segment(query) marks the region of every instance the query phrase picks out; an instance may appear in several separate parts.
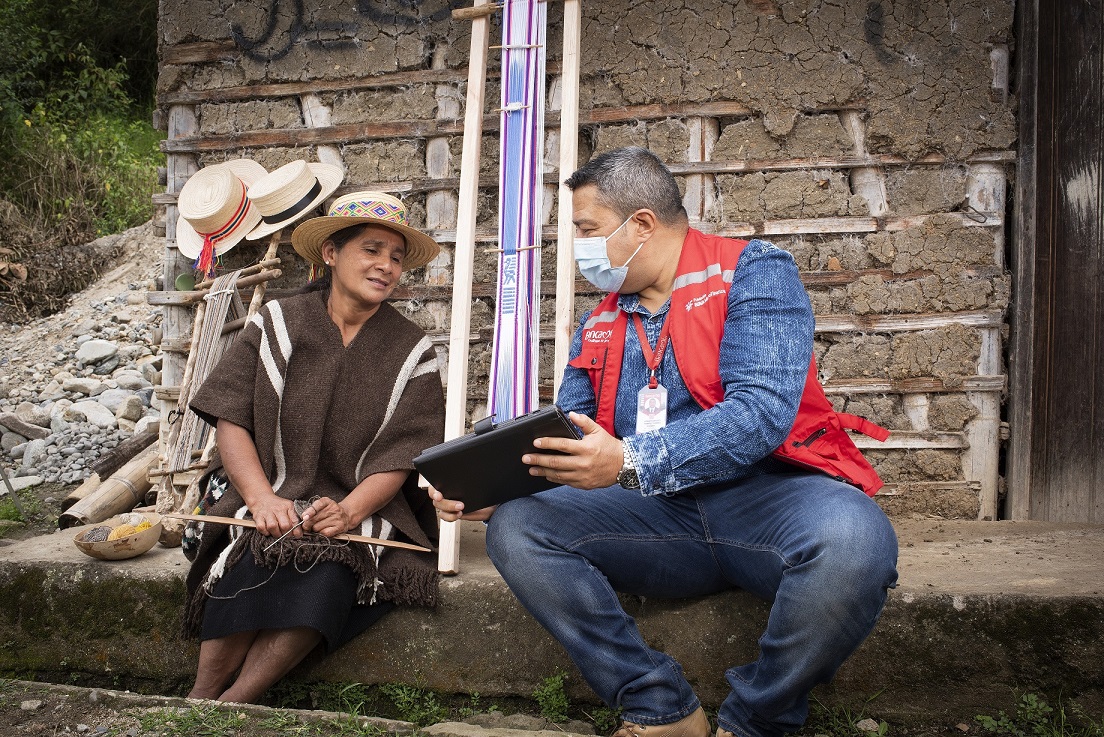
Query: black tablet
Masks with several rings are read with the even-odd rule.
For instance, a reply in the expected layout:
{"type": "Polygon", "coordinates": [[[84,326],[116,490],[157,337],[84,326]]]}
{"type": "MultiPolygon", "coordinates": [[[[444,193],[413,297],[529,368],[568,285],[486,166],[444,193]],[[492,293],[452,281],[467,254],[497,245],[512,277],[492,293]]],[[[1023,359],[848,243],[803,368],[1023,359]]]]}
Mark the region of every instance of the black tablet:
{"type": "MultiPolygon", "coordinates": [[[[551,406],[499,423],[477,423],[475,432],[427,449],[412,461],[417,471],[448,499],[462,501],[469,512],[548,489],[557,485],[540,476],[529,475],[529,466],[521,462],[522,455],[538,450],[532,445],[535,439],[545,437],[578,438],[582,435],[558,407],[551,406]]],[[[541,449],[540,453],[556,453],[541,449]]]]}

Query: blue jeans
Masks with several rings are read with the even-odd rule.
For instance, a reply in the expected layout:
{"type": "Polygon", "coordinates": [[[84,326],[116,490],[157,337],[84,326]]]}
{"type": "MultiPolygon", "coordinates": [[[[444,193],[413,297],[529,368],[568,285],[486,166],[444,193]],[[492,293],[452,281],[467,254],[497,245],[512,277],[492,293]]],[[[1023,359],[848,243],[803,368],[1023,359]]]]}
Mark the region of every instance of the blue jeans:
{"type": "Polygon", "coordinates": [[[896,577],[897,540],[893,528],[876,503],[855,488],[815,473],[791,472],[750,477],[731,484],[703,487],[674,496],[648,496],[616,486],[589,491],[560,487],[501,505],[489,522],[486,545],[491,559],[523,606],[560,642],[596,694],[610,707],[621,707],[623,719],[648,726],[673,722],[693,712],[700,704],[676,660],[647,646],[634,621],[622,608],[615,592],[662,598],[698,597],[738,586],[773,603],[757,660],[725,672],[732,691],[717,713],[720,727],[742,737],[763,737],[797,731],[807,718],[809,691],[829,679],[872,630],[896,577]]]}

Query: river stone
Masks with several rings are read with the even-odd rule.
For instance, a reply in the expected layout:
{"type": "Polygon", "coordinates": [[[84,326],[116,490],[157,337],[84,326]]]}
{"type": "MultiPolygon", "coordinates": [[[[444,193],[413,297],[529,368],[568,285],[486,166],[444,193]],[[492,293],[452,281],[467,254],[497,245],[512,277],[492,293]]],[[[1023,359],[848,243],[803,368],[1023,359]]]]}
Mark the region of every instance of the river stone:
{"type": "Polygon", "coordinates": [[[27,444],[22,457],[22,465],[27,468],[32,468],[37,467],[45,460],[46,454],[46,444],[45,440],[37,439],[29,441],[27,444]]]}
{"type": "Polygon", "coordinates": [[[88,319],[83,320],[72,328],[71,334],[75,336],[85,335],[96,331],[98,324],[95,320],[88,319]]]}
{"type": "Polygon", "coordinates": [[[145,388],[150,386],[150,383],[139,374],[127,372],[116,375],[115,380],[119,388],[134,391],[145,388]]]}
{"type": "Polygon", "coordinates": [[[37,405],[29,402],[21,402],[17,407],[15,411],[16,416],[28,423],[41,427],[47,427],[49,423],[49,412],[37,405]]]}
{"type": "Polygon", "coordinates": [[[14,448],[27,442],[26,438],[14,432],[7,431],[0,434],[0,448],[6,453],[10,453],[14,448]]]}
{"type": "Polygon", "coordinates": [[[132,422],[136,422],[144,416],[145,411],[145,407],[140,398],[132,394],[124,399],[115,410],[115,417],[119,420],[126,420],[132,422]]]}
{"type": "Polygon", "coordinates": [[[75,377],[65,380],[62,384],[62,388],[66,391],[74,392],[90,396],[94,396],[104,391],[105,385],[97,379],[81,377],[75,377]]]}
{"type": "Polygon", "coordinates": [[[100,428],[114,428],[117,424],[113,413],[97,401],[85,400],[74,404],[64,412],[63,418],[69,421],[87,421],[100,428]]]}
{"type": "Polygon", "coordinates": [[[141,418],[137,421],[134,430],[135,434],[142,434],[152,427],[155,431],[160,422],[159,416],[155,415],[149,415],[141,418]]]}
{"type": "Polygon", "coordinates": [[[122,389],[107,389],[101,394],[97,396],[96,400],[113,413],[117,412],[119,408],[129,397],[133,396],[132,392],[122,389]]]}
{"type": "Polygon", "coordinates": [[[40,476],[33,475],[11,478],[9,480],[13,490],[17,492],[22,490],[28,488],[42,484],[45,479],[40,476]]]}
{"type": "Polygon", "coordinates": [[[81,345],[76,354],[76,359],[85,364],[98,364],[110,358],[116,354],[118,350],[118,346],[113,342],[100,339],[94,339],[88,341],[81,345]]]}
{"type": "MultiPolygon", "coordinates": [[[[9,431],[17,433],[28,439],[39,439],[47,437],[51,433],[47,428],[27,422],[14,413],[5,413],[0,415],[0,425],[9,431]]],[[[47,413],[47,425],[49,420],[47,413]]]]}

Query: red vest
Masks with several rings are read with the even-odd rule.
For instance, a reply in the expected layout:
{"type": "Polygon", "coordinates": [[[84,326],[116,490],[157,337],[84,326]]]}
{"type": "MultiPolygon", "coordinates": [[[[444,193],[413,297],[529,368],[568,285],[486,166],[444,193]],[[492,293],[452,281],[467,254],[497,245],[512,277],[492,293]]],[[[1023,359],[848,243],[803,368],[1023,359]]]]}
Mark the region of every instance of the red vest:
{"type": "MultiPolygon", "coordinates": [[[[683,245],[668,311],[670,342],[682,378],[694,399],[706,410],[725,399],[719,365],[720,347],[728,306],[728,295],[738,261],[747,241],[726,239],[690,229],[683,245]]],[[[815,357],[811,360],[795,423],[783,444],[771,454],[776,458],[801,467],[818,470],[860,488],[871,497],[884,484],[845,431],[850,428],[883,442],[890,432],[860,416],[835,412],[818,381],[815,357]]],[[[623,357],[628,317],[617,305],[619,294],[609,294],[589,315],[584,327],[581,352],[569,365],[587,370],[595,391],[597,410],[596,422],[613,435],[618,381],[623,357]]]]}

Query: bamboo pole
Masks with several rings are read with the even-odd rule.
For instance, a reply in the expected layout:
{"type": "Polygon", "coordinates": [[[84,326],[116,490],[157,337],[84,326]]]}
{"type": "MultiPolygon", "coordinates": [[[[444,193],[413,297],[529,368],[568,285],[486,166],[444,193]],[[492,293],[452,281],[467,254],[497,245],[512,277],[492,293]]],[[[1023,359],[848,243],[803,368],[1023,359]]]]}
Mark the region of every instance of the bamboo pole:
{"type": "Polygon", "coordinates": [[[62,501],[60,506],[62,511],[65,511],[97,489],[101,483],[100,476],[93,471],[82,483],[79,487],[68,493],[62,501]]]}
{"type": "MultiPolygon", "coordinates": [[[[462,436],[466,424],[467,380],[471,315],[471,289],[474,272],[475,239],[478,191],[489,33],[488,16],[481,16],[472,20],[468,80],[467,84],[459,200],[453,270],[453,292],[449,349],[445,429],[445,439],[462,436]]],[[[440,529],[438,568],[442,573],[455,574],[459,569],[458,522],[441,522],[440,529]]],[[[476,0],[475,7],[487,5],[487,0],[476,0]]]]}
{"type": "Polygon", "coordinates": [[[558,179],[557,247],[554,369],[553,376],[555,397],[567,365],[574,328],[575,267],[573,246],[574,226],[572,219],[572,193],[562,182],[576,170],[578,162],[579,86],[581,34],[581,0],[564,0],[563,59],[562,63],[558,179]]]}
{"type": "Polygon", "coordinates": [[[75,503],[59,516],[58,524],[60,528],[96,523],[118,514],[132,510],[142,502],[146,493],[152,487],[147,475],[151,466],[158,461],[157,446],[150,446],[101,483],[96,489],[75,503]]]}

